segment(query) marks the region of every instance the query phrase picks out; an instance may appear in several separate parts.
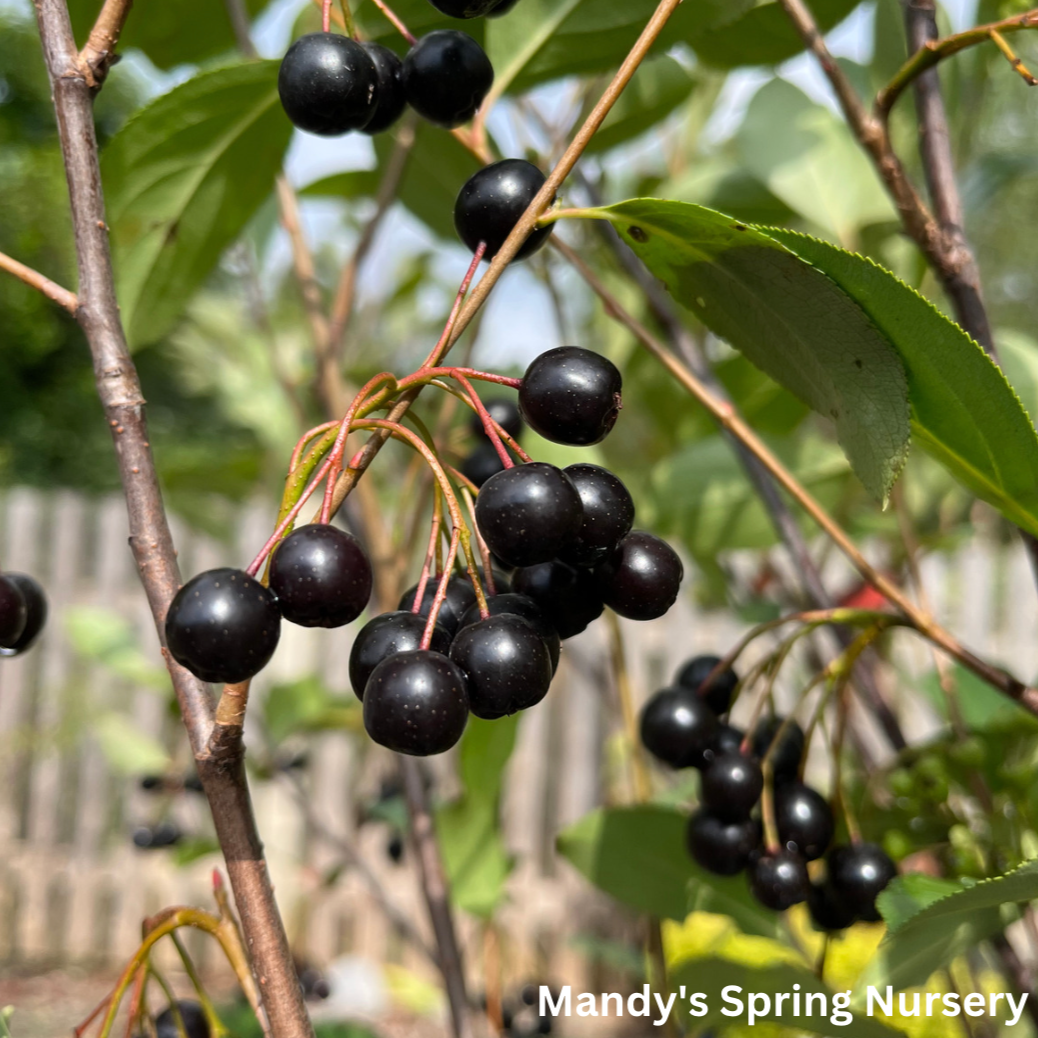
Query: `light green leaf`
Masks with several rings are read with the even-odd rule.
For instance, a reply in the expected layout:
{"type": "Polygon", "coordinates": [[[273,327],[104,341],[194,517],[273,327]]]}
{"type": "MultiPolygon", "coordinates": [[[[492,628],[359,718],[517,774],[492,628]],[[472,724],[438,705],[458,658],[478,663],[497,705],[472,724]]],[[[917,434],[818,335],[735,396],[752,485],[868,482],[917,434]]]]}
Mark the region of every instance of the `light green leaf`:
{"type": "Polygon", "coordinates": [[[346,172],[330,175],[308,185],[299,191],[300,196],[328,196],[346,199],[352,199],[377,194],[380,178],[379,170],[352,170],[346,172]]]}
{"type": "Polygon", "coordinates": [[[113,769],[124,775],[163,774],[172,764],[164,748],[153,738],[139,731],[124,714],[112,711],[102,714],[94,719],[91,725],[92,733],[97,741],[106,760],[113,769]]]}
{"type": "Polygon", "coordinates": [[[263,704],[264,725],[271,742],[276,745],[293,734],[335,729],[358,730],[362,727],[361,705],[354,697],[344,698],[334,696],[323,682],[317,676],[309,676],[293,682],[274,685],[263,704]]]}
{"type": "Polygon", "coordinates": [[[69,639],[78,653],[87,659],[95,660],[122,678],[136,685],[163,691],[169,690],[169,675],[164,668],[156,666],[141,649],[140,640],[133,626],[117,613],[97,607],[75,607],[66,611],[64,620],[69,639]]]}
{"type": "Polygon", "coordinates": [[[907,457],[909,436],[908,387],[899,355],[860,308],[833,281],[764,233],[714,211],[689,204],[650,199],[635,199],[585,213],[612,221],[623,238],[679,302],[781,384],[835,423],[838,439],[859,478],[872,495],[884,502],[907,457]]]}
{"type": "MultiPolygon", "coordinates": [[[[957,699],[962,722],[970,730],[974,732],[1020,730],[1021,726],[1032,729],[1038,724],[1038,720],[1020,704],[1006,697],[976,675],[959,664],[954,664],[951,676],[957,691],[957,699]]],[[[919,682],[920,690],[928,696],[932,705],[943,714],[948,714],[948,699],[941,687],[939,674],[935,670],[927,673],[919,682]]]]}
{"type": "Polygon", "coordinates": [[[1013,330],[1002,330],[996,334],[996,343],[1002,368],[1008,380],[1020,398],[1033,423],[1038,424],[1038,341],[1025,333],[1013,330]]]}
{"type": "Polygon", "coordinates": [[[591,882],[624,904],[657,917],[682,921],[693,910],[729,915],[745,933],[775,938],[782,935],[780,917],[763,909],[751,896],[744,877],[724,878],[708,874],[691,859],[685,843],[687,815],[673,808],[656,805],[595,810],[558,835],[558,850],[591,882]]]}
{"type": "Polygon", "coordinates": [[[1032,533],[1038,534],[1038,433],[1005,376],[976,343],[918,293],[872,261],[795,232],[779,229],[766,231],[826,275],[852,299],[896,349],[907,373],[913,440],[946,467],[955,478],[1013,522],[1032,533]]]}
{"type": "Polygon", "coordinates": [[[203,72],[151,103],[128,122],[106,149],[102,164],[112,231],[118,295],[129,340],[135,347],[161,338],[177,320],[194,292],[214,268],[225,248],[234,241],[271,192],[293,129],[279,106],[276,83],[278,62],[259,61],[203,72]]]}
{"type": "Polygon", "coordinates": [[[890,933],[896,933],[915,915],[931,904],[963,889],[963,884],[958,880],[927,876],[922,873],[895,877],[877,899],[877,905],[890,933]]]}
{"type": "Polygon", "coordinates": [[[11,1038],[11,1033],[9,1029],[9,1024],[14,1012],[14,1006],[6,1006],[0,1009],[0,1038],[11,1038]]]}
{"type": "Polygon", "coordinates": [[[934,971],[947,965],[958,956],[974,949],[979,942],[1002,931],[1016,913],[1012,906],[1038,898],[1038,860],[1031,860],[1005,875],[981,881],[934,900],[919,898],[920,909],[914,913],[904,913],[903,890],[879,902],[881,912],[890,914],[898,929],[888,933],[859,982],[859,993],[871,984],[881,988],[891,984],[897,990],[922,985],[934,971]]]}

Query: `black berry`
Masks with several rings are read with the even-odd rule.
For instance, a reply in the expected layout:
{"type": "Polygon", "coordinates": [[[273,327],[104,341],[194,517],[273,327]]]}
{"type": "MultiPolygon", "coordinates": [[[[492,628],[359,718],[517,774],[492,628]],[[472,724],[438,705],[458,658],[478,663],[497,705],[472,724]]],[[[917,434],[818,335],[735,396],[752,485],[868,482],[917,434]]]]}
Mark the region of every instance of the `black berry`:
{"type": "Polygon", "coordinates": [[[568,545],[580,530],[583,514],[580,496],[573,484],[561,469],[547,463],[531,462],[502,471],[487,481],[477,497],[475,511],[478,527],[490,550],[508,564],[521,567],[549,561],[568,545]]]}
{"type": "MultiPolygon", "coordinates": [[[[486,166],[471,176],[457,196],[454,212],[455,228],[462,242],[474,253],[482,241],[486,244],[485,259],[491,259],[496,255],[521,217],[544,185],[546,177],[535,165],[523,159],[505,159],[486,166]]],[[[543,247],[553,230],[553,224],[547,224],[532,231],[516,254],[515,260],[525,259],[543,247]]]]}
{"type": "Polygon", "coordinates": [[[363,128],[363,132],[370,135],[388,130],[400,117],[406,106],[406,94],[403,73],[403,64],[400,58],[390,49],[374,42],[363,42],[361,45],[373,62],[377,77],[377,87],[375,95],[376,106],[374,114],[363,128]]]}
{"type": "MultiPolygon", "coordinates": [[[[774,781],[778,784],[795,780],[798,774],[805,747],[805,738],[803,730],[796,721],[790,721],[771,755],[771,762],[774,781]]],[[[755,754],[762,762],[783,726],[786,719],[778,716],[760,720],[754,730],[752,743],[755,754]]]]}
{"type": "Polygon", "coordinates": [[[277,545],[272,556],[270,571],[270,588],[276,596],[282,617],[301,626],[333,628],[347,624],[361,614],[370,599],[373,579],[371,565],[361,545],[351,534],[326,524],[312,524],[298,528],[277,545]]]}
{"type": "Polygon", "coordinates": [[[281,618],[274,594],[243,571],[229,568],[219,568],[199,574],[178,591],[168,612],[165,625],[166,641],[172,657],[197,677],[208,682],[239,683],[255,675],[266,665],[278,644],[281,618]]]}
{"type": "Polygon", "coordinates": [[[606,469],[596,465],[579,463],[567,467],[564,471],[576,488],[583,504],[583,522],[575,540],[561,553],[562,560],[576,566],[594,566],[607,557],[630,531],[634,520],[635,508],[631,495],[621,480],[606,469]]]}
{"type": "Polygon", "coordinates": [[[553,672],[550,654],[547,646],[531,623],[516,614],[500,614],[463,627],[455,637],[450,650],[450,658],[466,676],[470,709],[476,716],[492,720],[533,706],[547,695],[553,672]]]}
{"type": "Polygon", "coordinates": [[[504,15],[516,6],[519,0],[500,0],[492,9],[487,12],[487,17],[495,18],[504,15]]]}
{"type": "Polygon", "coordinates": [[[485,53],[478,43],[465,33],[455,30],[438,30],[425,35],[414,44],[404,61],[404,79],[407,101],[419,114],[431,122],[449,128],[457,127],[472,118],[482,103],[494,80],[494,70],[485,53]]]}
{"type": "Polygon", "coordinates": [[[694,860],[703,868],[716,875],[731,876],[738,874],[747,866],[761,839],[761,826],[759,821],[752,819],[734,823],[726,823],[705,811],[699,811],[690,818],[687,833],[687,845],[694,860]]]}
{"type": "Polygon", "coordinates": [[[815,790],[799,782],[790,782],[775,790],[775,814],[780,843],[788,849],[796,852],[809,861],[820,858],[828,848],[834,834],[834,819],[830,808],[824,797],[815,790]]]}
{"type": "Polygon", "coordinates": [[[0,647],[12,649],[22,637],[28,621],[28,605],[18,584],[7,575],[2,575],[0,579],[0,647]]]}
{"type": "MultiPolygon", "coordinates": [[[[511,436],[517,440],[521,437],[523,425],[517,404],[512,400],[500,398],[485,402],[485,407],[490,416],[511,436]]],[[[489,442],[481,419],[478,414],[472,414],[470,418],[470,428],[473,434],[479,440],[489,442]]]]}
{"type": "Polygon", "coordinates": [[[399,833],[394,833],[388,842],[386,849],[387,855],[394,864],[400,864],[403,858],[405,849],[403,839],[399,833]]]}
{"type": "Polygon", "coordinates": [[[462,19],[474,18],[487,15],[500,0],[430,0],[433,6],[442,13],[451,17],[462,19]]]}
{"type": "MultiPolygon", "coordinates": [[[[708,688],[702,693],[710,706],[719,715],[727,713],[731,702],[731,698],[738,683],[738,678],[735,672],[730,668],[722,671],[712,680],[708,688]]],[[[698,692],[703,683],[721,660],[718,656],[704,655],[689,659],[680,669],[676,677],[676,683],[698,692]]]]}
{"type": "Polygon", "coordinates": [[[716,717],[706,704],[686,689],[667,688],[656,693],[646,704],[642,711],[640,723],[640,734],[643,745],[656,757],[673,768],[702,767],[706,762],[706,754],[714,739],[718,725],[716,717]]]}
{"type": "Polygon", "coordinates": [[[21,573],[9,572],[4,574],[4,579],[15,585],[21,593],[26,605],[26,619],[21,634],[9,644],[2,644],[5,640],[0,637],[0,656],[15,656],[27,651],[33,644],[45,625],[48,613],[47,599],[42,586],[32,577],[21,573]]]}
{"type": "Polygon", "coordinates": [[[761,796],[764,782],[760,767],[752,758],[739,753],[730,753],[717,756],[708,763],[703,772],[701,797],[705,808],[724,821],[733,822],[747,819],[761,796]]]}
{"type": "Polygon", "coordinates": [[[417,756],[425,756],[445,752],[456,744],[464,731],[469,711],[465,677],[456,664],[442,654],[426,650],[418,650],[396,654],[386,659],[375,668],[366,685],[363,712],[365,728],[375,742],[397,752],[417,756]]]}
{"type": "Polygon", "coordinates": [[[364,128],[376,114],[379,73],[372,58],[362,45],[342,35],[321,32],[303,35],[289,47],[279,69],[278,87],[282,105],[291,122],[299,128],[320,135],[333,136],[364,128]]]}
{"type": "MultiPolygon", "coordinates": [[[[363,700],[365,687],[373,671],[384,659],[401,652],[415,651],[420,648],[426,624],[426,617],[409,611],[398,611],[379,615],[370,620],[358,633],[352,646],[349,663],[349,674],[352,687],[358,698],[363,700]]],[[[450,649],[451,635],[438,623],[434,628],[430,646],[433,651],[446,655],[450,649]]]]}
{"type": "Polygon", "coordinates": [[[683,566],[679,557],[665,541],[645,531],[633,531],[624,538],[618,547],[595,571],[599,589],[604,602],[618,614],[629,619],[645,621],[655,619],[665,614],[676,600],[683,577],[683,566]]]}
{"type": "MultiPolygon", "coordinates": [[[[521,617],[532,625],[547,646],[552,666],[553,674],[557,667],[561,649],[560,636],[543,611],[534,600],[526,595],[512,592],[499,593],[487,598],[488,610],[491,616],[508,615],[516,615],[521,617]]],[[[460,626],[463,628],[480,620],[478,604],[473,604],[462,618],[460,626]]]]}
{"type": "Polygon", "coordinates": [[[877,844],[862,843],[854,845],[835,847],[828,855],[828,878],[833,890],[844,905],[858,917],[866,921],[877,922],[881,920],[875,904],[876,898],[897,874],[896,866],[877,844]]]}
{"type": "Polygon", "coordinates": [[[726,754],[740,753],[745,734],[742,730],[729,724],[721,723],[718,727],[714,740],[708,753],[710,759],[726,754]]]}
{"type": "Polygon", "coordinates": [[[604,606],[593,575],[585,570],[577,569],[558,561],[553,561],[518,569],[512,579],[513,591],[530,597],[542,610],[563,641],[580,633],[603,612],[604,606]]]}
{"type": "Polygon", "coordinates": [[[462,474],[474,484],[477,488],[481,488],[491,477],[504,470],[505,467],[494,445],[487,440],[476,445],[474,449],[463,461],[461,467],[462,474]]]}
{"type": "Polygon", "coordinates": [[[787,850],[780,850],[773,853],[763,853],[750,863],[748,876],[752,893],[764,906],[776,911],[784,911],[796,904],[807,900],[811,886],[804,860],[798,855],[787,850]]]}
{"type": "MultiPolygon", "coordinates": [[[[195,1001],[181,1000],[176,1003],[187,1038],[210,1038],[210,1027],[202,1007],[195,1001]]],[[[180,1038],[180,1032],[172,1009],[167,1008],[154,1019],[157,1038],[180,1038]]]]}
{"type": "MultiPolygon", "coordinates": [[[[443,627],[452,637],[457,630],[462,616],[477,599],[469,577],[455,574],[449,578],[446,595],[437,617],[437,624],[443,627]]],[[[440,579],[430,574],[418,612],[420,616],[427,617],[431,610],[440,579]]],[[[398,605],[399,610],[412,611],[417,591],[417,584],[404,593],[398,605]]]]}
{"type": "Polygon", "coordinates": [[[855,912],[846,906],[830,884],[826,882],[821,884],[812,884],[807,900],[812,920],[818,929],[828,932],[833,932],[845,929],[855,922],[855,912]]]}
{"type": "Polygon", "coordinates": [[[518,396],[519,409],[524,420],[539,434],[554,442],[585,447],[600,442],[614,426],[621,406],[622,378],[618,369],[606,358],[590,350],[567,346],[550,350],[535,358],[524,374],[518,396]]]}

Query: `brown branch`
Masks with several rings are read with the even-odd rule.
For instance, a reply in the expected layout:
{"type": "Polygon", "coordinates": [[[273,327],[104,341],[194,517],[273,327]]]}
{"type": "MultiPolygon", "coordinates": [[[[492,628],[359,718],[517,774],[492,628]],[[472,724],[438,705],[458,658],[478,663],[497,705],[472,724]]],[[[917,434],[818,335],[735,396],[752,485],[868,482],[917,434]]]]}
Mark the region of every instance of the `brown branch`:
{"type": "Polygon", "coordinates": [[[78,300],[75,294],[54,282],[35,270],[0,252],[0,269],[12,275],[43,294],[49,299],[56,303],[75,316],[78,308],[78,300]]]}
{"type": "MultiPolygon", "coordinates": [[[[130,524],[130,543],[160,639],[163,635],[166,611],[180,584],[180,575],[151,452],[140,383],[126,344],[115,294],[92,110],[93,89],[76,50],[65,0],[36,0],[37,19],[52,90],[69,191],[79,279],[78,318],[91,349],[98,392],[113,436],[130,524]]],[[[207,686],[165,656],[228,868],[252,963],[273,1033],[279,1038],[311,1038],[312,1033],[268,875],[248,793],[242,756],[216,763],[205,752],[213,721],[213,706],[207,686]]]]}
{"type": "Polygon", "coordinates": [[[133,0],[105,0],[103,6],[83,48],[78,55],[78,64],[89,86],[94,89],[99,89],[112,65],[119,59],[115,52],[124,24],[132,6],[133,0]]]}

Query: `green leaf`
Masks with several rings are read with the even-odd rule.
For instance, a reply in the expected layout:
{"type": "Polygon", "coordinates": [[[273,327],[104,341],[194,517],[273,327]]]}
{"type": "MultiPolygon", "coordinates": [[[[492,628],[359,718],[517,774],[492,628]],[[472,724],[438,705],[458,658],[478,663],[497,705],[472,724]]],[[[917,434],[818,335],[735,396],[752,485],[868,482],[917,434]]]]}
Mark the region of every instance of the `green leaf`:
{"type": "MultiPolygon", "coordinates": [[[[1021,726],[1032,729],[1037,723],[1035,717],[1022,706],[994,689],[986,682],[959,664],[954,664],[952,676],[956,689],[961,720],[969,730],[976,732],[1014,728],[1019,731],[1021,726]]],[[[942,690],[938,673],[934,669],[920,679],[920,689],[942,714],[947,714],[948,705],[947,697],[942,690]]]]}
{"type": "Polygon", "coordinates": [[[174,864],[180,868],[184,868],[203,858],[220,852],[220,845],[216,840],[210,837],[193,837],[182,841],[173,848],[171,857],[174,864]]]}
{"type": "Polygon", "coordinates": [[[693,910],[729,915],[745,933],[776,937],[782,933],[779,917],[763,909],[752,899],[744,877],[726,878],[706,874],[691,858],[684,843],[688,816],[676,809],[654,805],[595,810],[557,836],[558,850],[591,882],[624,904],[658,917],[682,921],[693,910]]]}
{"type": "Polygon", "coordinates": [[[514,864],[505,849],[500,831],[499,812],[504,769],[515,745],[518,714],[495,721],[486,721],[472,716],[462,739],[459,756],[459,776],[465,790],[459,799],[438,809],[436,813],[436,824],[453,900],[460,908],[482,918],[490,918],[504,896],[504,887],[514,864]]]}
{"type": "Polygon", "coordinates": [[[877,904],[890,933],[896,933],[915,915],[930,905],[963,889],[963,884],[958,880],[927,876],[922,873],[895,877],[877,899],[877,904]]]}
{"type": "MultiPolygon", "coordinates": [[[[720,25],[691,36],[687,41],[705,63],[721,68],[733,68],[741,66],[779,64],[804,50],[804,43],[777,0],[761,3],[720,25]]],[[[821,30],[825,33],[857,7],[860,0],[812,0],[811,11],[821,30]]]]}
{"type": "Polygon", "coordinates": [[[881,988],[891,984],[896,990],[923,985],[933,972],[947,965],[958,956],[974,949],[979,942],[1001,932],[1011,920],[1011,906],[1038,898],[1038,860],[1031,860],[1005,875],[980,881],[934,900],[920,897],[918,912],[906,912],[903,888],[878,904],[884,916],[889,912],[898,929],[888,933],[859,982],[859,992],[871,984],[881,988]]]}
{"type": "Polygon", "coordinates": [[[690,204],[637,198],[605,208],[585,211],[587,216],[609,219],[633,250],[684,306],[771,376],[820,413],[834,420],[838,439],[859,478],[872,495],[884,502],[907,457],[909,437],[908,385],[898,354],[860,308],[829,278],[766,234],[714,211],[690,204]]]}
{"type": "Polygon", "coordinates": [[[125,715],[114,711],[101,714],[92,721],[91,730],[106,760],[114,770],[124,775],[159,774],[163,773],[170,767],[171,761],[164,748],[153,738],[139,731],[125,715]]]}
{"type": "Polygon", "coordinates": [[[201,73],[145,107],[115,136],[103,155],[102,170],[107,192],[120,306],[131,345],[138,346],[157,340],[176,322],[194,292],[216,265],[224,249],[234,241],[271,192],[293,128],[281,110],[276,89],[277,61],[258,61],[201,73]]]}
{"type": "Polygon", "coordinates": [[[1010,330],[1001,330],[996,335],[998,352],[1001,366],[1008,380],[1020,398],[1022,403],[1033,423],[1038,424],[1038,342],[1032,337],[1022,332],[1010,330]]]}
{"type": "Polygon", "coordinates": [[[96,607],[74,607],[65,612],[64,622],[70,641],[78,653],[85,658],[97,661],[120,677],[138,686],[143,686],[163,692],[169,689],[169,676],[165,668],[156,666],[142,650],[139,637],[133,626],[117,613],[96,607]]]}
{"type": "MultiPolygon", "coordinates": [[[[207,0],[177,0],[176,4],[158,0],[136,0],[120,40],[120,50],[130,47],[141,48],[154,64],[163,70],[186,63],[198,64],[217,55],[235,50],[236,42],[225,5],[207,0]]],[[[101,7],[101,0],[70,0],[69,9],[76,38],[80,45],[84,43],[101,7]]],[[[244,0],[249,13],[254,16],[264,9],[269,0],[244,0]]]]}
{"type": "Polygon", "coordinates": [[[276,745],[293,734],[336,729],[358,730],[361,726],[361,704],[353,697],[343,698],[334,696],[318,676],[309,676],[289,683],[277,684],[271,688],[263,705],[264,724],[270,741],[276,745]]]}
{"type": "Polygon", "coordinates": [[[917,292],[872,261],[801,234],[781,229],[767,232],[822,272],[851,297],[898,352],[907,375],[913,440],[946,467],[955,478],[1013,522],[1032,533],[1038,535],[1038,433],[1005,376],[977,344],[917,292]]]}
{"type": "Polygon", "coordinates": [[[377,194],[380,178],[379,170],[352,170],[346,172],[330,175],[308,185],[299,191],[299,196],[318,197],[330,196],[346,199],[351,199],[377,194]]]}

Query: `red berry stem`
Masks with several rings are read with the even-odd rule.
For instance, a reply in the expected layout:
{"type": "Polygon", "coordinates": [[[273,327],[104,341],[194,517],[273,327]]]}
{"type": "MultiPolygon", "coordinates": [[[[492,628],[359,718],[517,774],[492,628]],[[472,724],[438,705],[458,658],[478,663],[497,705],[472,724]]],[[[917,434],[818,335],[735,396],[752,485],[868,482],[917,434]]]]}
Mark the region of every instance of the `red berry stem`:
{"type": "Polygon", "coordinates": [[[339,420],[324,423],[309,430],[303,435],[297,443],[291,458],[289,468],[289,474],[293,473],[299,465],[302,454],[307,445],[318,436],[339,425],[339,420]]]}
{"type": "Polygon", "coordinates": [[[455,379],[460,383],[470,398],[476,411],[480,418],[486,433],[506,469],[514,467],[514,463],[507,451],[498,432],[499,425],[490,415],[472,384],[460,371],[456,370],[454,374],[455,379]]]}
{"type": "MultiPolygon", "coordinates": [[[[496,584],[493,572],[493,561],[491,552],[480,532],[475,518],[473,492],[470,487],[474,488],[474,484],[463,477],[464,482],[462,489],[462,497],[465,502],[482,560],[484,569],[484,580],[487,592],[491,597],[497,594],[496,584]]],[[[489,615],[489,609],[485,613],[481,604],[481,618],[486,619],[489,615]]],[[[477,600],[479,600],[479,592],[477,588],[477,600]]]]}
{"type": "MultiPolygon", "coordinates": [[[[522,448],[516,439],[508,433],[501,424],[496,422],[490,415],[496,433],[505,443],[525,464],[533,460],[522,448]]],[[[476,413],[476,408],[469,395],[436,378],[432,378],[426,383],[443,390],[462,402],[476,413]]]]}
{"type": "Polygon", "coordinates": [[[383,0],[372,0],[383,14],[406,40],[411,46],[416,42],[416,38],[408,29],[404,23],[383,0]]]}
{"type": "MultiPolygon", "coordinates": [[[[486,250],[486,243],[481,242],[474,253],[473,258],[460,286],[451,311],[442,334],[433,350],[426,358],[419,370],[423,371],[435,365],[446,350],[463,303],[476,272],[486,250]]],[[[380,7],[382,0],[374,0],[380,7]]]]}
{"type": "MultiPolygon", "coordinates": [[[[460,529],[456,524],[452,530],[449,549],[443,572],[440,576],[436,594],[433,601],[420,645],[421,650],[429,649],[440,610],[446,598],[448,584],[451,578],[460,540],[460,529]]],[[[416,603],[420,600],[416,597],[416,603]]]]}
{"type": "Polygon", "coordinates": [[[331,16],[332,0],[323,0],[322,7],[322,31],[326,33],[330,32],[330,24],[331,16]]]}
{"type": "MultiPolygon", "coordinates": [[[[437,555],[437,547],[440,539],[442,524],[442,494],[437,486],[434,492],[434,505],[427,551],[422,570],[415,594],[412,612],[419,613],[423,601],[431,570],[437,555]]],[[[438,577],[441,572],[437,569],[438,577]]]]}

